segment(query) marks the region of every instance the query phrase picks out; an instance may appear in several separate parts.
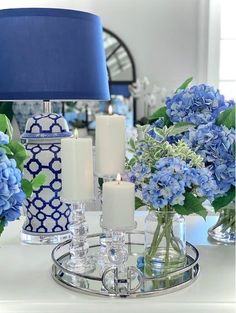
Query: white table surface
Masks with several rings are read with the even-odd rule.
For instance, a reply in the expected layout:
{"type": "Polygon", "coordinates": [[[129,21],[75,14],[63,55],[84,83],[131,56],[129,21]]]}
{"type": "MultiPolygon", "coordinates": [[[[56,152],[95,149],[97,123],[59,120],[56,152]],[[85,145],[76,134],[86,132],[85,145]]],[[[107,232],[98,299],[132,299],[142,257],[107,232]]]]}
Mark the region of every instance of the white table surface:
{"type": "MultiPolygon", "coordinates": [[[[50,276],[52,262],[50,255],[53,246],[39,246],[21,245],[19,235],[22,221],[11,223],[4,232],[0,240],[0,313],[18,312],[23,313],[45,313],[50,312],[67,313],[88,313],[93,312],[100,313],[121,313],[125,312],[136,313],[142,312],[169,313],[193,313],[197,312],[208,313],[231,313],[236,312],[235,297],[235,247],[215,244],[207,240],[207,230],[216,220],[215,216],[208,217],[206,222],[198,216],[187,217],[187,240],[196,245],[200,253],[200,263],[201,269],[200,276],[194,284],[178,292],[162,296],[136,299],[114,299],[85,295],[68,290],[56,284],[50,276]]],[[[99,212],[86,212],[91,232],[99,232],[99,212]]],[[[137,212],[136,217],[138,224],[138,229],[142,229],[144,212],[137,212]]]]}

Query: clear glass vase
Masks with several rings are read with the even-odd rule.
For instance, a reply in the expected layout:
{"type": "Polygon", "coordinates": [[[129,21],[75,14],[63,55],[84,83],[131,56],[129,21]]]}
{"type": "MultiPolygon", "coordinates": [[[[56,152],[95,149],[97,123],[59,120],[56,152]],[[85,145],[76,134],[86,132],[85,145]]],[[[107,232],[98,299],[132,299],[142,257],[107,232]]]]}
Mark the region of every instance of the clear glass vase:
{"type": "Polygon", "coordinates": [[[172,211],[161,211],[151,210],[145,220],[145,251],[144,266],[145,274],[150,277],[161,276],[181,268],[186,265],[186,241],[185,218],[172,211]]]}
{"type": "Polygon", "coordinates": [[[215,225],[212,226],[208,231],[209,236],[215,240],[219,242],[226,243],[235,243],[235,235],[236,231],[235,218],[235,201],[233,201],[230,205],[222,209],[219,216],[218,220],[215,225]]]}

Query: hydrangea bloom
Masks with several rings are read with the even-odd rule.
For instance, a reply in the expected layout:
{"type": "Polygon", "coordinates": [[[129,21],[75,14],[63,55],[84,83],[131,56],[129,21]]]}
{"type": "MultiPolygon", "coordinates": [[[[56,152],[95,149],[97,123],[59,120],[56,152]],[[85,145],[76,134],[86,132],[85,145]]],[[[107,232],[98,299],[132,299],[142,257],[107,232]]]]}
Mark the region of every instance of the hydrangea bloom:
{"type": "Polygon", "coordinates": [[[179,91],[172,97],[168,97],[166,101],[167,113],[170,119],[174,123],[181,122],[185,122],[192,123],[196,125],[205,124],[212,121],[216,119],[220,112],[232,105],[232,102],[225,102],[224,96],[220,94],[218,90],[216,90],[212,87],[204,84],[200,84],[191,87],[184,90],[179,91]]]}
{"type": "Polygon", "coordinates": [[[20,215],[20,208],[25,198],[25,194],[23,192],[21,188],[21,183],[22,175],[20,170],[16,167],[16,163],[14,159],[9,159],[6,155],[4,150],[0,148],[0,219],[4,219],[6,221],[4,222],[16,220],[20,215]]]}
{"type": "Polygon", "coordinates": [[[211,172],[206,168],[191,168],[189,172],[190,177],[189,181],[190,183],[187,182],[187,187],[195,186],[196,190],[195,189],[196,194],[200,197],[206,197],[209,201],[213,201],[215,196],[218,192],[218,188],[215,180],[211,172]]]}
{"type": "Polygon", "coordinates": [[[139,185],[143,183],[145,179],[151,173],[151,169],[147,166],[144,164],[140,163],[136,163],[132,168],[127,174],[127,177],[129,181],[134,183],[136,191],[139,187],[139,185]]]}
{"type": "Polygon", "coordinates": [[[143,185],[142,192],[142,196],[145,203],[150,204],[156,209],[161,209],[168,205],[172,206],[178,204],[183,206],[184,203],[186,188],[195,188],[195,193],[199,196],[207,196],[209,200],[213,200],[216,190],[216,184],[208,170],[204,168],[203,169],[190,167],[186,162],[176,157],[165,157],[157,161],[155,167],[155,172],[151,176],[147,183],[143,185]]]}
{"type": "Polygon", "coordinates": [[[185,135],[187,143],[191,146],[194,151],[199,154],[203,157],[207,167],[212,173],[216,181],[218,188],[218,193],[223,194],[230,189],[231,185],[235,185],[235,164],[233,152],[233,143],[235,143],[235,129],[229,129],[223,126],[218,126],[212,123],[209,123],[205,125],[201,125],[196,129],[191,129],[189,133],[185,135]]]}

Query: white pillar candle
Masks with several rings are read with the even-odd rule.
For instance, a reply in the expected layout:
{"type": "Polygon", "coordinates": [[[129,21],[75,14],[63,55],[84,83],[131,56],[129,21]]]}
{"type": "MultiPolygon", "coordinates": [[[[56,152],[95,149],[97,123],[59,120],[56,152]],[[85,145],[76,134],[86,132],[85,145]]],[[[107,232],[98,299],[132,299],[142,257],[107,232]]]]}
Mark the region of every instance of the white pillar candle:
{"type": "Polygon", "coordinates": [[[91,138],[63,138],[61,144],[61,156],[62,178],[62,188],[61,197],[64,202],[74,203],[88,201],[94,199],[93,169],[93,163],[92,142],[91,138]]]}
{"type": "Polygon", "coordinates": [[[134,219],[135,197],[135,191],[134,184],[129,182],[121,181],[110,181],[112,182],[107,182],[103,184],[103,221],[102,223],[104,228],[108,229],[124,231],[126,230],[133,229],[135,225],[134,219]]]}
{"type": "Polygon", "coordinates": [[[105,115],[96,117],[96,174],[101,177],[106,176],[110,176],[115,175],[119,172],[120,173],[124,173],[125,155],[125,117],[114,114],[115,115],[105,115]]]}

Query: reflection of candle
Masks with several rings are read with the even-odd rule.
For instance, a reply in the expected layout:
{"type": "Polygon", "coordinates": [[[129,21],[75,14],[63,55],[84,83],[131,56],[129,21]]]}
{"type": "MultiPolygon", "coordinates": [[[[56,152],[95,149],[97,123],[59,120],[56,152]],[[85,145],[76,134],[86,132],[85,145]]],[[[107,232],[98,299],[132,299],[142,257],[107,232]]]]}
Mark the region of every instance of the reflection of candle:
{"type": "Polygon", "coordinates": [[[78,128],[75,128],[73,132],[73,134],[74,138],[78,138],[79,136],[79,132],[78,128]]]}
{"type": "Polygon", "coordinates": [[[124,169],[125,157],[125,117],[123,116],[117,115],[104,115],[96,117],[96,173],[98,176],[115,175],[119,172],[123,173],[124,169]]]}
{"type": "Polygon", "coordinates": [[[92,146],[92,142],[91,138],[64,138],[61,143],[61,151],[62,173],[62,189],[61,196],[62,200],[66,202],[73,203],[79,202],[88,201],[94,198],[93,181],[93,163],[92,146]]]}
{"type": "Polygon", "coordinates": [[[112,109],[112,105],[109,105],[108,108],[108,114],[111,115],[112,115],[113,111],[112,109]]]}
{"type": "MultiPolygon", "coordinates": [[[[135,189],[133,183],[118,180],[116,181],[107,182],[103,184],[103,227],[107,229],[118,230],[126,230],[134,228],[134,223],[135,189]]],[[[119,179],[121,177],[116,177],[119,179]]]]}

